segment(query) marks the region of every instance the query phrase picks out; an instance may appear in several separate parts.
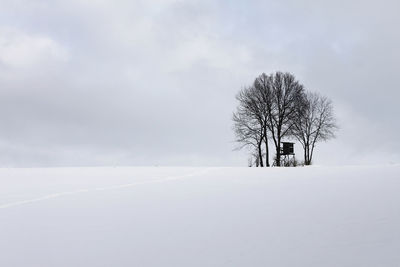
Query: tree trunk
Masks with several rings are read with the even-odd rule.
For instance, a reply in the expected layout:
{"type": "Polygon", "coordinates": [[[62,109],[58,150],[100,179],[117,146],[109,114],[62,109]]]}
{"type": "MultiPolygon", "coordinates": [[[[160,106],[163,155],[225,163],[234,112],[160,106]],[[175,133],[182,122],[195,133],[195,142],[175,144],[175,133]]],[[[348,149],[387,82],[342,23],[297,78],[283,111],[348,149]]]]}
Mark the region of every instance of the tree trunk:
{"type": "Polygon", "coordinates": [[[309,165],[311,164],[310,153],[310,145],[308,144],[306,144],[305,149],[305,165],[309,165]]]}
{"type": "Polygon", "coordinates": [[[269,148],[268,144],[267,131],[265,127],[264,128],[264,139],[266,151],[266,167],[270,167],[269,160],[269,148]]]}
{"type": "Polygon", "coordinates": [[[278,139],[276,150],[276,166],[280,167],[281,165],[281,155],[280,144],[281,142],[279,136],[278,139]]]}
{"type": "Polygon", "coordinates": [[[310,159],[310,165],[311,165],[313,154],[316,142],[316,140],[315,138],[312,144],[311,152],[310,159]]]}
{"type": "Polygon", "coordinates": [[[258,144],[258,151],[259,157],[260,167],[263,167],[263,163],[262,152],[261,144],[262,146],[262,142],[261,140],[258,144]]]}

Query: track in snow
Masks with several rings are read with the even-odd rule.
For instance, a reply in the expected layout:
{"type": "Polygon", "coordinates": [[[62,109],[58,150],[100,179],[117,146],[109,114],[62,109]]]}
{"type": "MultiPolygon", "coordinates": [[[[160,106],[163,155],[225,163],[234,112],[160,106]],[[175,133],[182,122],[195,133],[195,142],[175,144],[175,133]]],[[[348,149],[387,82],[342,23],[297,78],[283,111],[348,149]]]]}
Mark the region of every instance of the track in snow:
{"type": "Polygon", "coordinates": [[[164,177],[166,178],[157,178],[153,180],[133,183],[122,184],[113,186],[105,187],[101,187],[85,189],[81,189],[72,191],[56,193],[51,194],[35,198],[2,204],[0,205],[0,209],[4,209],[33,203],[61,197],[72,195],[96,191],[103,191],[112,190],[131,187],[148,184],[160,183],[196,176],[202,175],[212,170],[219,169],[217,168],[206,168],[204,170],[183,175],[164,177]]]}

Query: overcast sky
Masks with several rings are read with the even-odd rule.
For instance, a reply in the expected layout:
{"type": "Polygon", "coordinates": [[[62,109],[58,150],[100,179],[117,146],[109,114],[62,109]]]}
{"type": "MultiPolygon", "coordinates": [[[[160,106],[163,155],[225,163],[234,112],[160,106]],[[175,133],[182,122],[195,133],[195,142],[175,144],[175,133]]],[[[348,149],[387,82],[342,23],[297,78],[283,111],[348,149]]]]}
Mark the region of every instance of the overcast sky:
{"type": "MultiPolygon", "coordinates": [[[[251,84],[257,75],[278,70],[291,72],[311,91],[317,91],[332,99],[341,129],[336,139],[318,146],[315,153],[315,164],[332,164],[391,163],[400,161],[399,122],[400,81],[399,76],[400,50],[400,4],[396,1],[340,1],[300,0],[258,1],[177,0],[106,1],[71,0],[0,0],[0,166],[147,165],[214,165],[247,166],[247,153],[234,151],[231,116],[236,106],[235,95],[244,86],[251,84]]],[[[302,152],[299,144],[295,149],[301,159],[302,152]]]]}

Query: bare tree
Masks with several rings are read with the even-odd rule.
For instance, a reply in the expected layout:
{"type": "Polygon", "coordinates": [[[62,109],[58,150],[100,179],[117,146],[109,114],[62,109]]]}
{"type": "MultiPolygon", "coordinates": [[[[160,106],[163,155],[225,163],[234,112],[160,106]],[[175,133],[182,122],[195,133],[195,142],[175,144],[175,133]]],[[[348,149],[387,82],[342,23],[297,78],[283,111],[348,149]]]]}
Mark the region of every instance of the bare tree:
{"type": "Polygon", "coordinates": [[[263,166],[261,143],[264,143],[265,147],[266,166],[269,166],[269,155],[268,138],[271,137],[274,143],[276,152],[275,161],[275,166],[280,166],[281,152],[280,146],[282,138],[290,134],[296,112],[296,105],[301,99],[304,91],[303,87],[295,78],[292,74],[288,73],[277,72],[270,75],[262,74],[256,78],[252,86],[244,89],[240,91],[236,98],[239,102],[239,106],[233,118],[235,124],[234,128],[237,139],[236,141],[245,146],[252,145],[256,147],[259,153],[260,165],[263,166]]]}
{"type": "Polygon", "coordinates": [[[272,97],[270,88],[267,86],[269,77],[264,73],[257,77],[254,82],[255,94],[258,104],[259,122],[263,131],[264,138],[263,139],[265,146],[265,150],[266,166],[268,167],[270,166],[269,159],[269,151],[268,136],[269,138],[268,132],[270,127],[268,126],[269,120],[269,106],[271,105],[272,97]]]}
{"type": "Polygon", "coordinates": [[[262,146],[264,138],[264,132],[262,126],[260,114],[256,94],[255,95],[256,89],[253,87],[249,87],[241,90],[235,98],[239,101],[239,105],[236,111],[233,115],[233,119],[234,125],[233,127],[236,138],[236,142],[240,143],[239,149],[246,147],[252,148],[256,150],[258,154],[257,158],[258,158],[260,166],[263,167],[263,155],[262,146]]]}
{"type": "Polygon", "coordinates": [[[298,82],[293,74],[289,73],[276,72],[266,77],[263,86],[266,87],[265,92],[268,122],[267,127],[268,127],[275,146],[276,152],[275,162],[276,166],[281,166],[281,141],[284,136],[289,136],[298,112],[297,106],[302,100],[304,93],[304,86],[298,82]]]}
{"type": "Polygon", "coordinates": [[[302,144],[304,151],[304,165],[311,165],[315,146],[318,141],[325,141],[331,138],[335,137],[334,133],[338,128],[335,117],[334,116],[332,102],[327,98],[316,93],[306,92],[301,102],[297,107],[297,110],[294,122],[294,126],[291,131],[292,135],[302,144]]]}

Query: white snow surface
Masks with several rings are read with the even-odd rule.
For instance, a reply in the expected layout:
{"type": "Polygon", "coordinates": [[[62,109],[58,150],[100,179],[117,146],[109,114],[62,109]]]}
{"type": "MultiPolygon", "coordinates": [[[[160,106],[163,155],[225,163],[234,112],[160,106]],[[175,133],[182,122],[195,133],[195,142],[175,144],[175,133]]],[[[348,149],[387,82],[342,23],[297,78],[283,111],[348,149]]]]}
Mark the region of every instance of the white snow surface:
{"type": "Polygon", "coordinates": [[[39,267],[104,266],[187,266],[350,266],[400,266],[400,165],[380,166],[314,167],[284,168],[190,168],[144,167],[0,169],[0,266],[8,267],[31,266],[39,267]]]}

